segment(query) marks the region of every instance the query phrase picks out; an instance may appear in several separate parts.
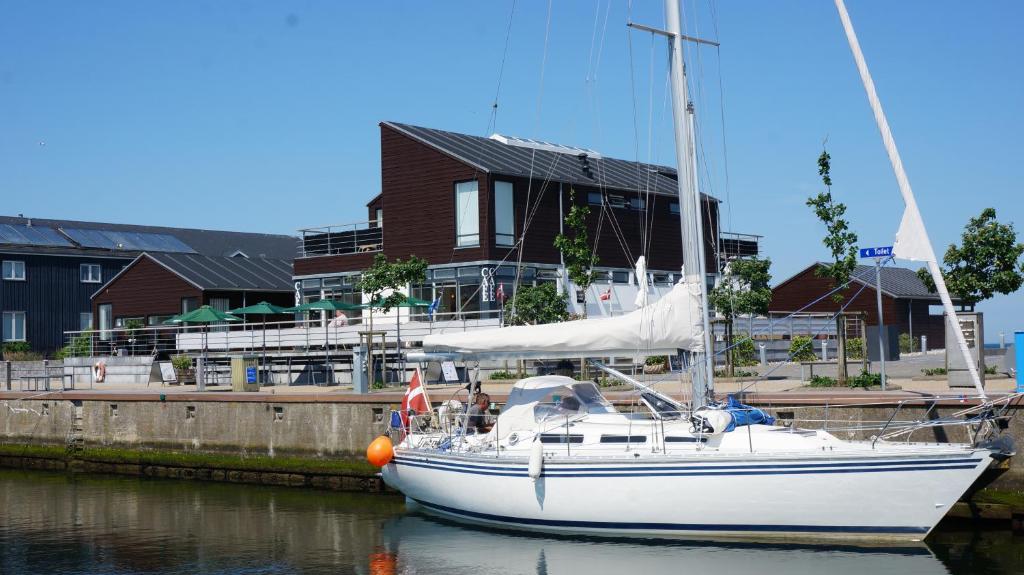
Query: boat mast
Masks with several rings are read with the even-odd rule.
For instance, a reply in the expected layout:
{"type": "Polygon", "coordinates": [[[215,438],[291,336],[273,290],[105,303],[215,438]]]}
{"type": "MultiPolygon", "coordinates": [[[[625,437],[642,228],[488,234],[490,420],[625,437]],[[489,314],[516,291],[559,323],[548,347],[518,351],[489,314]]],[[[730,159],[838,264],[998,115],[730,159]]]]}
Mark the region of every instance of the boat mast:
{"type": "Polygon", "coordinates": [[[985,399],[987,396],[981,383],[977,367],[970,353],[949,294],[933,248],[923,222],[911,187],[865,60],[843,0],[835,0],[836,6],[885,147],[897,179],[898,185],[906,206],[897,236],[894,253],[896,257],[926,262],[928,268],[945,311],[948,328],[952,330],[973,382],[981,398],[985,399]]]}
{"type": "Polygon", "coordinates": [[[713,396],[713,361],[708,313],[708,300],[704,251],[702,203],[697,183],[695,136],[693,128],[693,106],[689,100],[685,74],[682,45],[683,39],[678,0],[665,0],[666,25],[670,44],[669,56],[677,172],[677,178],[683,251],[685,280],[692,289],[699,289],[700,303],[699,317],[692,317],[692,328],[694,334],[702,334],[703,345],[691,351],[691,363],[693,370],[692,409],[705,405],[713,396]]]}

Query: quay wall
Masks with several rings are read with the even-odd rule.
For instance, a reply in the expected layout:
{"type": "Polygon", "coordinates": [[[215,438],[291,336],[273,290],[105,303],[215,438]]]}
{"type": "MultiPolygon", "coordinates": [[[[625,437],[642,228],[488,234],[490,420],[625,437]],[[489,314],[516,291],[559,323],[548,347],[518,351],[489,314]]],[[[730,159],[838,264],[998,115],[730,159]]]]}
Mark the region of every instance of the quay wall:
{"type": "MultiPolygon", "coordinates": [[[[69,392],[40,397],[29,394],[0,393],[0,445],[66,446],[76,437],[83,448],[108,448],[139,451],[154,450],[207,454],[224,454],[236,457],[285,457],[330,460],[362,461],[366,446],[386,428],[387,414],[401,402],[401,393],[380,393],[365,395],[324,394],[294,395],[207,393],[160,394],[126,393],[79,393],[69,392]]],[[[855,429],[859,426],[881,426],[892,416],[894,421],[926,420],[950,416],[970,405],[949,400],[934,404],[923,400],[902,406],[893,418],[894,406],[864,406],[864,399],[826,402],[820,398],[800,402],[791,395],[773,398],[765,395],[747,397],[747,402],[765,409],[784,422],[811,429],[825,428],[842,439],[865,439],[878,432],[855,429]]],[[[914,441],[970,442],[966,427],[943,428],[920,429],[910,439],[914,441]]],[[[1012,458],[1007,470],[992,486],[1001,489],[1024,490],[1024,455],[1012,458]]],[[[1021,447],[1024,443],[1024,419],[1013,417],[1007,431],[1021,447]]],[[[629,404],[623,401],[619,409],[628,409],[629,404]]]]}

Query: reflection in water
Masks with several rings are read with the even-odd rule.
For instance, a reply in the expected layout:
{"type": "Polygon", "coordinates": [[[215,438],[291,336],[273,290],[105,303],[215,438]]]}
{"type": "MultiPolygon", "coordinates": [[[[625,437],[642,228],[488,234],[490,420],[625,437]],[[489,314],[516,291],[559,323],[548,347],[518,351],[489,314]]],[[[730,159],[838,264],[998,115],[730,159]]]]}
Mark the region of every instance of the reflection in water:
{"type": "Polygon", "coordinates": [[[176,573],[319,573],[373,575],[426,574],[581,574],[652,575],[658,573],[759,573],[844,575],[1017,573],[1024,562],[1024,544],[1007,533],[940,532],[925,546],[888,549],[826,548],[787,545],[701,544],[666,541],[580,539],[507,533],[468,527],[408,512],[399,497],[238,485],[0,470],[0,574],[47,573],[67,574],[176,573]]]}

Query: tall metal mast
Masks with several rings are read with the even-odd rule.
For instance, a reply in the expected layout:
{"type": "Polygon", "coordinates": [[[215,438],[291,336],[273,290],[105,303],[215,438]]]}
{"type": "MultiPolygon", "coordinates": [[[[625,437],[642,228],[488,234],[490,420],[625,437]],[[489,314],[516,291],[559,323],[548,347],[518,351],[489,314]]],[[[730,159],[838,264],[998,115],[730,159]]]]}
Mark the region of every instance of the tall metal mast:
{"type": "Polygon", "coordinates": [[[691,364],[693,368],[693,410],[704,405],[713,397],[713,362],[708,313],[708,300],[704,251],[702,204],[697,184],[695,138],[692,127],[692,105],[689,101],[683,59],[681,25],[678,0],[665,0],[666,23],[670,48],[669,56],[680,215],[683,249],[685,279],[689,285],[699,289],[701,306],[699,316],[692,318],[693,334],[702,333],[703,349],[691,350],[691,364]]]}

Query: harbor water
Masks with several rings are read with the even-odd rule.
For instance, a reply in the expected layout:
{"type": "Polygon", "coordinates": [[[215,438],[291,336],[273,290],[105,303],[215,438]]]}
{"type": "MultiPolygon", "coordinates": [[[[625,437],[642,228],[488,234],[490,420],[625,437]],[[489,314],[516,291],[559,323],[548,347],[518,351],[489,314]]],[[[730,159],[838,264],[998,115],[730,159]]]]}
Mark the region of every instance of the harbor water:
{"type": "Polygon", "coordinates": [[[317,573],[382,575],[389,574],[540,574],[707,573],[866,574],[1015,574],[1024,572],[1024,537],[1012,535],[1007,528],[984,530],[972,525],[946,523],[923,544],[891,548],[866,548],[829,546],[560,538],[503,532],[463,526],[421,515],[394,495],[340,493],[302,489],[11,470],[0,470],[0,574],[182,574],[317,573]]]}

